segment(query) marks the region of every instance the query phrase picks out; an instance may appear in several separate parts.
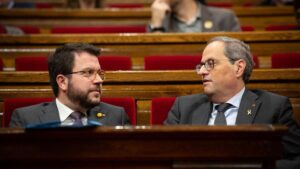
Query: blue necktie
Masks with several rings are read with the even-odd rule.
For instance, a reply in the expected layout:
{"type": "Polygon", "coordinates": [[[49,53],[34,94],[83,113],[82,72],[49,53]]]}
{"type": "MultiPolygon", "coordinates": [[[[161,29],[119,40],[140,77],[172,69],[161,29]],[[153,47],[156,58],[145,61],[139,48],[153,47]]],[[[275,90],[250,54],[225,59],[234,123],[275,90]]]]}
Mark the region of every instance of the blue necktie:
{"type": "Polygon", "coordinates": [[[217,125],[227,125],[225,114],[224,114],[226,110],[228,110],[231,106],[232,108],[232,105],[228,103],[223,103],[221,104],[216,106],[217,114],[214,124],[217,125]]]}

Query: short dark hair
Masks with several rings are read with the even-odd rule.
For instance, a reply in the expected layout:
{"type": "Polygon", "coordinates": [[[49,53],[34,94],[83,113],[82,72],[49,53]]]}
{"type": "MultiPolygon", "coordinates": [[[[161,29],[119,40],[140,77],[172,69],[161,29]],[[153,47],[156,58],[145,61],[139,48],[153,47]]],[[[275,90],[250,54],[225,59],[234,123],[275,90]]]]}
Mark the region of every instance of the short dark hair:
{"type": "Polygon", "coordinates": [[[233,64],[235,60],[242,59],[246,62],[246,64],[245,70],[243,76],[243,80],[246,84],[248,82],[252,73],[253,68],[255,63],[254,63],[252,55],[250,49],[249,45],[245,44],[243,41],[233,38],[222,36],[217,36],[219,37],[215,37],[208,41],[208,45],[209,44],[216,41],[220,41],[224,43],[225,44],[224,49],[224,55],[228,58],[229,58],[232,64],[233,64]]]}
{"type": "Polygon", "coordinates": [[[90,44],[84,43],[69,43],[57,48],[54,53],[50,54],[48,58],[48,69],[50,81],[53,91],[56,97],[58,96],[58,85],[56,81],[56,79],[57,75],[61,74],[66,75],[71,73],[74,65],[74,61],[75,53],[80,53],[84,52],[88,53],[97,57],[100,55],[100,49],[90,44]]]}

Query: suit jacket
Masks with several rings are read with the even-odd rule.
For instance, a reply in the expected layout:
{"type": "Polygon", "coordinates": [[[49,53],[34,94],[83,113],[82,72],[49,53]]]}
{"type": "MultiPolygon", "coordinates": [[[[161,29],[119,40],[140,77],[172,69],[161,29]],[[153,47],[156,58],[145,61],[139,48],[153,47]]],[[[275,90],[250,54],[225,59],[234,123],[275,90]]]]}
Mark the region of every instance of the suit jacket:
{"type": "MultiPolygon", "coordinates": [[[[199,7],[201,8],[201,19],[202,25],[201,32],[219,32],[217,31],[233,32],[240,31],[240,25],[238,19],[234,13],[231,10],[222,8],[210,7],[203,5],[199,3],[199,7]]],[[[178,19],[173,15],[171,15],[165,19],[164,24],[163,24],[167,31],[168,32],[179,32],[173,28],[178,27],[174,25],[177,23],[173,21],[178,19]]],[[[200,28],[199,31],[197,32],[200,32],[200,28]]]]}
{"type": "MultiPolygon", "coordinates": [[[[10,127],[25,127],[30,124],[31,125],[47,123],[56,122],[60,122],[57,105],[55,101],[51,102],[47,102],[39,104],[21,108],[15,109],[12,115],[10,123],[10,127]]],[[[88,120],[98,121],[104,125],[108,126],[125,125],[130,125],[129,119],[123,108],[101,102],[99,105],[94,107],[87,112],[88,120]],[[105,114],[102,118],[97,117],[98,112],[105,114]]]]}
{"type": "MultiPolygon", "coordinates": [[[[255,90],[251,91],[246,89],[242,97],[236,120],[236,125],[243,124],[279,124],[288,126],[289,132],[283,137],[284,159],[277,161],[277,168],[300,168],[300,128],[298,123],[292,118],[292,105],[287,97],[260,90],[255,90]],[[248,115],[249,110],[252,112],[248,115]]],[[[167,125],[180,124],[207,125],[212,111],[212,104],[207,96],[203,94],[194,94],[196,95],[182,96],[177,98],[169,113],[167,118],[164,123],[167,125]]]]}

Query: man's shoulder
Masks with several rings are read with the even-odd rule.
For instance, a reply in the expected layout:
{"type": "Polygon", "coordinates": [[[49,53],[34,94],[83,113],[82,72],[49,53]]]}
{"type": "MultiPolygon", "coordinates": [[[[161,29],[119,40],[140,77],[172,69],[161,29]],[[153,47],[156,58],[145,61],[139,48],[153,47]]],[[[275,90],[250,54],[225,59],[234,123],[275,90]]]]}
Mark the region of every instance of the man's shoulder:
{"type": "Polygon", "coordinates": [[[271,92],[264,90],[259,89],[255,89],[253,90],[249,90],[258,96],[260,98],[268,97],[273,98],[278,98],[285,99],[288,97],[281,95],[271,92]]]}
{"type": "Polygon", "coordinates": [[[123,111],[125,109],[122,107],[118,106],[107,103],[101,101],[100,104],[99,104],[93,108],[91,109],[94,110],[102,110],[106,111],[115,112],[123,111]]]}
{"type": "Polygon", "coordinates": [[[16,109],[15,110],[19,112],[25,112],[23,113],[34,111],[40,111],[46,107],[47,106],[51,104],[53,104],[53,102],[42,102],[44,103],[40,103],[36,104],[23,107],[20,107],[16,109]]]}
{"type": "Polygon", "coordinates": [[[202,93],[198,94],[196,94],[181,96],[180,96],[177,98],[181,100],[192,101],[206,101],[208,99],[207,95],[206,95],[202,93]]]}

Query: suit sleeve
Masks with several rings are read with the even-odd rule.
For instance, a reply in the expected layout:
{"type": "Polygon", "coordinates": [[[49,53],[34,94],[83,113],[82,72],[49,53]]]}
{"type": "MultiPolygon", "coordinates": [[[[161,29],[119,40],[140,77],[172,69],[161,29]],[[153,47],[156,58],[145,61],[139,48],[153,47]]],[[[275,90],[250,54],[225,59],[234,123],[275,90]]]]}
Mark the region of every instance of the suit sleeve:
{"type": "Polygon", "coordinates": [[[131,125],[131,123],[127,114],[124,109],[121,110],[122,120],[122,125],[131,125]]]}
{"type": "Polygon", "coordinates": [[[293,119],[293,115],[292,106],[288,98],[286,98],[280,107],[281,107],[280,113],[278,119],[279,124],[287,125],[288,129],[288,133],[287,134],[283,136],[283,143],[285,160],[280,160],[280,162],[278,168],[291,168],[295,167],[296,168],[300,167],[300,127],[298,123],[293,119]]]}
{"type": "Polygon", "coordinates": [[[171,109],[168,113],[167,119],[164,121],[164,125],[170,125],[179,124],[180,120],[179,102],[179,97],[177,97],[172,107],[171,108],[171,109]]]}
{"type": "Polygon", "coordinates": [[[16,109],[12,114],[9,126],[15,128],[20,127],[24,127],[24,124],[22,120],[21,120],[22,118],[20,117],[20,113],[18,109],[16,109]]]}

